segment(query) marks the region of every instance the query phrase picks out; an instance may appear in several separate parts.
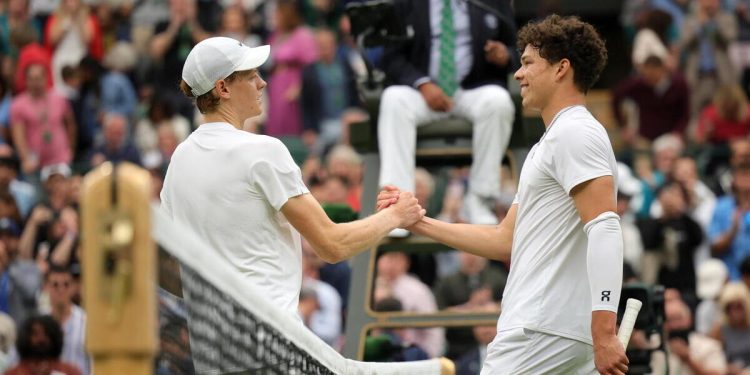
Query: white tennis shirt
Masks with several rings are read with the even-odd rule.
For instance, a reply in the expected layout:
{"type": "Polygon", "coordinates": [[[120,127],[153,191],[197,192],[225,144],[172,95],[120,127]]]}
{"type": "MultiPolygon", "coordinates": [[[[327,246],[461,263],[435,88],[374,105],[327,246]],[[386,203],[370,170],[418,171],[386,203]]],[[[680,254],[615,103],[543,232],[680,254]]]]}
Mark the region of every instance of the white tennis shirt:
{"type": "Polygon", "coordinates": [[[598,177],[612,175],[616,178],[616,160],[605,129],[584,106],[572,106],[560,111],[542,138],[530,151],[522,168],[516,200],[518,208],[514,234],[509,277],[502,300],[502,311],[498,323],[498,332],[520,327],[577,340],[591,344],[591,301],[587,269],[587,237],[570,192],[577,185],[598,177]]]}
{"type": "Polygon", "coordinates": [[[300,169],[294,162],[288,150],[278,139],[239,130],[227,123],[207,123],[202,125],[178,146],[172,157],[161,193],[161,209],[177,223],[194,232],[210,246],[206,251],[212,251],[235,267],[256,290],[270,298],[271,302],[296,316],[302,276],[300,236],[279,210],[289,198],[310,192],[303,183],[300,169]]]}

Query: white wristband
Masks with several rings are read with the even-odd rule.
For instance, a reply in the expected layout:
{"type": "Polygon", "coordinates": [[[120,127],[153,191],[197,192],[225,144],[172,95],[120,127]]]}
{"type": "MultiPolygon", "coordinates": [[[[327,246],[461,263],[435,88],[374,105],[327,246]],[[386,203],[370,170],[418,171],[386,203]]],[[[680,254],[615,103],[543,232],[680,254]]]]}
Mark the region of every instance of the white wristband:
{"type": "Polygon", "coordinates": [[[587,263],[588,275],[591,293],[592,311],[603,310],[617,312],[622,286],[623,260],[623,240],[619,217],[616,213],[609,211],[601,214],[583,227],[588,236],[587,263]]]}

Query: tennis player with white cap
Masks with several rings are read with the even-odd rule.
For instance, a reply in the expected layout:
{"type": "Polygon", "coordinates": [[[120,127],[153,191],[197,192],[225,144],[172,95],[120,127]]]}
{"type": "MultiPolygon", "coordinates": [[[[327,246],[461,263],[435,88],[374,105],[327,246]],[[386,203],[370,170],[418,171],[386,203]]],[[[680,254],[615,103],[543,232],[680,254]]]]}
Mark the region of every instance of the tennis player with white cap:
{"type": "Polygon", "coordinates": [[[303,183],[301,173],[286,147],[277,139],[240,130],[245,120],[260,114],[262,94],[266,84],[257,70],[269,58],[270,46],[251,48],[233,39],[215,36],[198,43],[189,54],[183,68],[181,90],[195,101],[205,120],[176,150],[172,156],[161,193],[161,208],[174,221],[198,234],[211,247],[206,249],[229,261],[246,279],[248,283],[270,298],[274,304],[296,316],[302,276],[300,233],[306,238],[321,258],[329,262],[337,262],[375,245],[393,229],[411,225],[423,217],[424,211],[410,192],[402,195],[403,203],[362,220],[341,224],[333,223],[303,183]]]}

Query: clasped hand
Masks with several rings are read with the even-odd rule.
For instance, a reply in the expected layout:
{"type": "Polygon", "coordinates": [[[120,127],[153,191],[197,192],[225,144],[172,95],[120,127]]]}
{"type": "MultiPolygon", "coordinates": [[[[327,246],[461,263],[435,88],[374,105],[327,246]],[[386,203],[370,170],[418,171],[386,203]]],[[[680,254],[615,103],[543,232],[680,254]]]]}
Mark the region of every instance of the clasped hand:
{"type": "Polygon", "coordinates": [[[376,205],[376,211],[381,211],[390,208],[395,210],[400,220],[399,228],[406,228],[412,226],[423,218],[427,211],[419,205],[417,198],[410,192],[402,192],[394,186],[386,185],[378,195],[376,205]]]}

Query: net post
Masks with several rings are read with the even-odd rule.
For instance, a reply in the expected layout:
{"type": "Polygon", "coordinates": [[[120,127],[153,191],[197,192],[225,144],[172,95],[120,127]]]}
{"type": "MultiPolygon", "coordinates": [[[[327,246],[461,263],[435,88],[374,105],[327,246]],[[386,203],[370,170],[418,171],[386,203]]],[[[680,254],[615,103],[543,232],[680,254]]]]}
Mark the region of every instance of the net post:
{"type": "Polygon", "coordinates": [[[455,370],[455,365],[453,361],[445,357],[442,357],[438,360],[440,360],[440,375],[455,375],[456,371],[455,370]]]}
{"type": "Polygon", "coordinates": [[[112,164],[107,162],[86,175],[83,182],[81,201],[82,223],[82,250],[83,302],[87,311],[86,347],[93,360],[94,372],[100,374],[122,375],[127,374],[144,375],[153,373],[154,359],[158,347],[157,332],[157,306],[155,285],[156,259],[156,249],[151,235],[150,198],[150,174],[145,170],[129,163],[112,164]]]}

